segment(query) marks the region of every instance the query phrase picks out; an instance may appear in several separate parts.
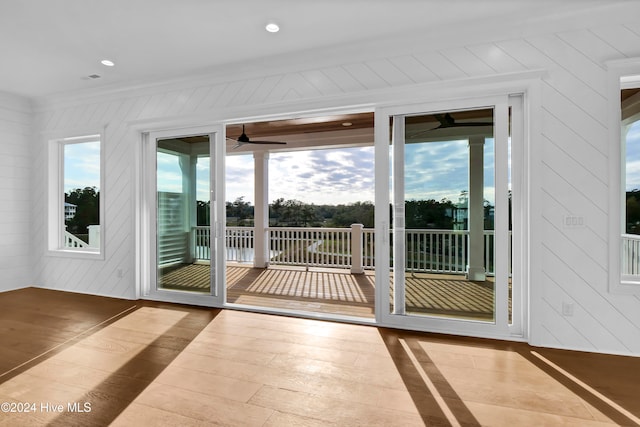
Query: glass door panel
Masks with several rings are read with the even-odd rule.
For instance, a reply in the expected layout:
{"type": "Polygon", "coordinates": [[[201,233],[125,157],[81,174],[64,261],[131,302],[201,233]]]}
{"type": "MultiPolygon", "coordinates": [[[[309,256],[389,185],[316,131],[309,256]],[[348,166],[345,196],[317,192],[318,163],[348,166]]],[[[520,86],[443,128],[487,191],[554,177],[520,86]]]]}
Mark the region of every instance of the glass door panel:
{"type": "Polygon", "coordinates": [[[156,140],[156,180],[157,202],[156,210],[157,260],[157,289],[211,294],[211,248],[210,151],[210,135],[185,136],[156,140]]]}
{"type": "Polygon", "coordinates": [[[395,282],[404,281],[404,297],[396,300],[404,306],[394,311],[417,316],[432,316],[493,322],[495,317],[494,266],[494,241],[493,236],[495,205],[493,131],[493,108],[423,114],[404,117],[403,147],[404,154],[399,156],[400,147],[394,147],[394,153],[403,160],[403,165],[396,164],[394,224],[396,243],[404,246],[402,254],[395,254],[399,258],[404,256],[403,271],[394,268],[395,282]],[[398,168],[403,170],[398,178],[398,168]]]}
{"type": "Polygon", "coordinates": [[[380,286],[380,323],[398,327],[484,336],[503,337],[522,334],[522,291],[511,278],[522,274],[523,242],[519,236],[524,216],[521,209],[522,167],[511,168],[523,164],[522,97],[497,96],[485,99],[486,105],[475,108],[463,102],[450,103],[455,108],[442,108],[445,104],[430,104],[390,107],[376,112],[376,154],[382,172],[376,175],[379,183],[376,200],[381,235],[377,241],[383,248],[376,260],[376,270],[380,265],[380,282],[389,270],[389,287],[380,286]],[[387,178],[390,185],[382,188],[387,178]]]}

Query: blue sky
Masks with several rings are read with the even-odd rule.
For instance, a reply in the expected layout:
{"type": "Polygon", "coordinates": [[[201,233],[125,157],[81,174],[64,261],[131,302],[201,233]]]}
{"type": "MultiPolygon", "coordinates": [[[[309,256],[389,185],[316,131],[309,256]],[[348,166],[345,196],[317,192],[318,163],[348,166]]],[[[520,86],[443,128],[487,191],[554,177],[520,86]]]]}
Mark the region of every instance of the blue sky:
{"type": "MultiPolygon", "coordinates": [[[[469,160],[468,143],[465,139],[456,141],[434,142],[419,144],[408,144],[405,149],[405,200],[418,200],[431,199],[438,200],[447,199],[456,203],[462,191],[468,190],[469,170],[468,166],[469,160]]],[[[493,140],[489,139],[485,143],[484,156],[485,174],[484,172],[485,198],[493,203],[494,197],[494,163],[493,140]]]]}
{"type": "MultiPolygon", "coordinates": [[[[374,201],[374,154],[373,147],[358,147],[335,150],[319,150],[271,153],[269,159],[269,201],[271,202],[279,198],[299,200],[306,203],[323,204],[345,204],[357,201],[374,201]]],[[[226,189],[226,200],[231,201],[242,196],[253,204],[253,157],[249,155],[227,156],[226,189]]]]}
{"type": "MultiPolygon", "coordinates": [[[[374,201],[374,147],[360,147],[356,148],[332,149],[269,154],[269,202],[279,198],[299,200],[306,203],[321,204],[347,204],[357,202],[374,201]]],[[[457,203],[461,191],[468,189],[468,149],[466,140],[406,145],[405,161],[405,199],[448,199],[457,203]]],[[[241,196],[253,204],[253,159],[251,155],[227,156],[226,189],[226,201],[232,201],[241,196]]],[[[485,146],[485,197],[493,202],[493,144],[490,139],[485,146]]]]}
{"type": "Polygon", "coordinates": [[[100,141],[91,142],[69,143],[64,145],[64,191],[68,192],[77,188],[96,187],[99,191],[100,183],[100,141]]]}
{"type": "MultiPolygon", "coordinates": [[[[269,202],[279,198],[294,199],[313,204],[344,204],[374,200],[374,147],[353,148],[271,153],[269,161],[269,202]]],[[[450,141],[419,144],[408,144],[406,148],[405,199],[431,198],[436,200],[447,199],[456,202],[462,190],[468,189],[468,150],[466,141],[450,141]]],[[[65,191],[77,188],[100,186],[100,142],[65,144],[65,191]]],[[[253,158],[251,154],[226,156],[226,201],[232,201],[240,197],[253,204],[254,198],[253,158]]],[[[640,189],[640,122],[636,122],[630,129],[627,138],[627,190],[640,189]]],[[[158,170],[162,177],[158,185],[161,191],[182,191],[180,170],[176,157],[160,153],[158,157],[158,170]]],[[[485,145],[485,199],[494,201],[493,182],[493,143],[489,139],[485,145]]],[[[201,158],[197,163],[198,200],[208,200],[208,181],[209,161],[201,158]]]]}
{"type": "MultiPolygon", "coordinates": [[[[374,147],[356,147],[350,148],[317,150],[271,153],[269,159],[269,202],[279,198],[294,199],[313,204],[343,204],[374,201],[374,147]]],[[[466,141],[449,141],[406,145],[405,199],[447,199],[456,202],[461,192],[468,189],[468,149],[466,141]]],[[[227,155],[226,160],[226,201],[233,201],[242,196],[246,202],[254,203],[254,192],[253,155],[227,155]]],[[[157,186],[160,191],[182,192],[181,173],[176,156],[159,153],[157,160],[158,171],[161,175],[157,186]]],[[[493,203],[493,142],[489,139],[485,145],[485,198],[493,203]]],[[[208,159],[200,158],[197,167],[197,178],[198,200],[208,200],[208,159]]]]}
{"type": "Polygon", "coordinates": [[[626,176],[626,191],[637,189],[640,189],[640,121],[636,121],[630,128],[627,135],[627,151],[626,155],[627,157],[626,176]]]}

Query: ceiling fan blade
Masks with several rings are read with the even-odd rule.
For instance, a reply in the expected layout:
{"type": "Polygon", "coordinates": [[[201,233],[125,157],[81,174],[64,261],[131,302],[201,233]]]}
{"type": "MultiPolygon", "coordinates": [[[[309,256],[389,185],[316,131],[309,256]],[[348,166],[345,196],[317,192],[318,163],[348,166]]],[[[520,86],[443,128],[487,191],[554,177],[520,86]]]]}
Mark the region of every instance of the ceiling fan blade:
{"type": "Polygon", "coordinates": [[[442,129],[447,129],[463,127],[480,127],[493,126],[493,122],[469,122],[465,123],[455,122],[452,124],[441,124],[433,128],[426,130],[421,131],[416,133],[409,136],[409,138],[413,138],[434,131],[442,129]]]}
{"type": "Polygon", "coordinates": [[[435,130],[440,129],[443,127],[441,126],[436,126],[436,127],[418,132],[408,136],[407,138],[410,139],[421,135],[426,134],[435,130]]]}
{"type": "Polygon", "coordinates": [[[238,143],[232,148],[237,148],[245,144],[262,144],[266,145],[275,144],[286,144],[286,142],[274,141],[253,141],[246,135],[245,130],[245,126],[243,123],[242,128],[242,132],[240,136],[236,139],[227,137],[228,140],[238,143]]]}
{"type": "Polygon", "coordinates": [[[448,127],[470,127],[489,126],[493,126],[493,122],[471,122],[463,123],[457,122],[453,125],[448,127]]]}

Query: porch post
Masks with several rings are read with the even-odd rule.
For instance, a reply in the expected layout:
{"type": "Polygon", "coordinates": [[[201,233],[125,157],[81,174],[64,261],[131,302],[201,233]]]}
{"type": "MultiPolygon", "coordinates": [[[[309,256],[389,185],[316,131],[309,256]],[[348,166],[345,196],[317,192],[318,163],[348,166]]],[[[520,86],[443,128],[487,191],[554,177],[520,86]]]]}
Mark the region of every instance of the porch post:
{"type": "Polygon", "coordinates": [[[351,274],[364,274],[363,259],[362,243],[363,237],[363,224],[352,224],[351,227],[351,274]]]}
{"type": "Polygon", "coordinates": [[[469,182],[468,215],[469,243],[468,251],[469,255],[467,271],[467,279],[475,281],[484,281],[486,278],[486,272],[484,266],[484,169],[484,137],[479,136],[469,138],[469,182]]]}
{"type": "Polygon", "coordinates": [[[268,213],[268,153],[262,152],[254,152],[254,197],[255,201],[254,208],[254,267],[260,268],[264,268],[268,267],[269,259],[269,244],[267,230],[269,224],[268,213]]]}
{"type": "Polygon", "coordinates": [[[182,173],[182,193],[186,199],[182,202],[185,203],[184,210],[185,217],[183,219],[185,228],[184,232],[186,236],[184,252],[184,261],[191,264],[195,259],[195,235],[194,228],[197,224],[197,206],[196,183],[196,170],[197,156],[193,154],[179,155],[179,163],[182,173]]]}

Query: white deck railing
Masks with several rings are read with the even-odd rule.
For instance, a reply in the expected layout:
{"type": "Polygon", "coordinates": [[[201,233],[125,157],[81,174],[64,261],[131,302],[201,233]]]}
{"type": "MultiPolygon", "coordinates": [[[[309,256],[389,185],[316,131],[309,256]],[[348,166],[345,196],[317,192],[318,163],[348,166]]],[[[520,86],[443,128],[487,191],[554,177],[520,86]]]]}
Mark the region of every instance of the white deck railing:
{"type": "MultiPolygon", "coordinates": [[[[243,262],[252,262],[254,255],[254,229],[251,227],[227,227],[225,237],[226,261],[243,262]]],[[[199,260],[210,260],[211,256],[210,249],[210,226],[198,226],[193,228],[193,249],[194,257],[199,260]]]]}
{"type": "MultiPolygon", "coordinates": [[[[267,229],[270,248],[269,264],[343,268],[351,268],[354,272],[353,253],[361,244],[361,264],[354,269],[375,269],[375,233],[373,229],[364,229],[360,227],[339,228],[270,227],[267,229]]],[[[406,267],[407,271],[459,274],[464,274],[467,268],[469,231],[463,230],[410,229],[406,231],[406,267]]],[[[250,227],[227,227],[225,237],[226,261],[252,263],[254,256],[254,229],[250,227]]],[[[196,259],[210,260],[210,230],[207,225],[193,228],[194,255],[196,259]]],[[[488,275],[494,275],[494,232],[487,229],[484,233],[485,270],[488,275]]],[[[360,253],[355,257],[360,259],[360,253]]]]}
{"type": "MultiPolygon", "coordinates": [[[[406,233],[406,267],[408,271],[443,273],[462,274],[466,272],[468,263],[469,230],[442,230],[420,229],[408,229],[406,233]]],[[[484,230],[484,267],[487,275],[494,275],[494,254],[493,250],[494,240],[494,230],[484,230]]]]}
{"type": "Polygon", "coordinates": [[[362,243],[363,245],[363,252],[362,256],[363,260],[363,265],[364,269],[373,270],[375,266],[374,262],[375,256],[374,249],[375,235],[375,231],[372,229],[363,229],[362,243]]]}
{"type": "Polygon", "coordinates": [[[352,233],[350,228],[293,228],[269,227],[268,235],[272,250],[277,254],[271,257],[270,264],[347,268],[352,267],[352,250],[351,245],[352,233]]]}
{"type": "Polygon", "coordinates": [[[622,240],[623,244],[622,249],[622,275],[640,275],[640,235],[622,234],[622,240]]]}
{"type": "Polygon", "coordinates": [[[64,233],[64,248],[88,248],[89,244],[80,239],[74,235],[66,231],[64,233]]]}

